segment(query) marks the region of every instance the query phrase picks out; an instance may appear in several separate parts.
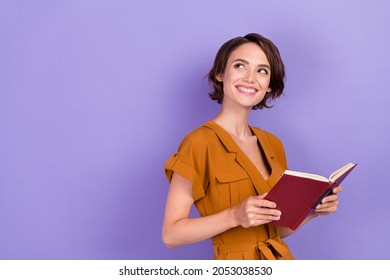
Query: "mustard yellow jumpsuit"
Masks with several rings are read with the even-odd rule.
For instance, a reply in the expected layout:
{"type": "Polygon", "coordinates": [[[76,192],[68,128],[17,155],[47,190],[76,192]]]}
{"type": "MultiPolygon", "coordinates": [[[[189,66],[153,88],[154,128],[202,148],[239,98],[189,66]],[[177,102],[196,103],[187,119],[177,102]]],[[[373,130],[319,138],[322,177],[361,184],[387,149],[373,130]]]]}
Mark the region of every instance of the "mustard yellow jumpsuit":
{"type": "MultiPolygon", "coordinates": [[[[259,146],[262,150],[271,169],[271,175],[266,181],[255,166],[225,130],[213,121],[209,121],[198,128],[189,133],[183,140],[179,147],[177,152],[168,159],[165,165],[165,172],[169,182],[175,172],[186,178],[192,182],[192,191],[195,204],[201,216],[207,216],[236,205],[250,196],[262,194],[269,191],[283,172],[287,169],[287,165],[283,146],[280,140],[270,133],[254,127],[250,128],[258,140],[259,146]]],[[[288,247],[280,236],[278,227],[271,224],[267,224],[254,227],[246,228],[238,226],[211,238],[214,248],[214,258],[227,260],[238,259],[294,259],[288,247]]]]}

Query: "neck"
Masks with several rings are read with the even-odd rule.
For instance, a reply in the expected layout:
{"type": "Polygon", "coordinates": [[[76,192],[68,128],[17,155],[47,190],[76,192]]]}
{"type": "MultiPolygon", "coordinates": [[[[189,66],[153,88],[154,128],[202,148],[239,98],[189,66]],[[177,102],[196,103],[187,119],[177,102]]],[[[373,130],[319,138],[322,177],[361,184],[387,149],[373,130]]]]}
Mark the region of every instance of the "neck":
{"type": "Polygon", "coordinates": [[[242,139],[252,136],[251,130],[249,129],[248,122],[249,115],[251,110],[250,109],[246,110],[239,110],[235,111],[229,110],[225,110],[223,106],[222,107],[220,113],[212,120],[225,129],[228,133],[237,138],[242,139]]]}

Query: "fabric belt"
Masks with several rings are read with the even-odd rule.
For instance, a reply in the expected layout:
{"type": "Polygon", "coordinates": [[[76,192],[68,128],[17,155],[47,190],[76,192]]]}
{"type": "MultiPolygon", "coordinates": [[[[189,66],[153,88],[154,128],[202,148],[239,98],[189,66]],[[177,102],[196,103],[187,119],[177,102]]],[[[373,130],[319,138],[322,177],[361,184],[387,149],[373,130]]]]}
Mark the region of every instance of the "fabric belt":
{"type": "Polygon", "coordinates": [[[282,258],[289,254],[288,249],[284,245],[277,241],[281,237],[276,235],[276,237],[268,239],[264,241],[258,242],[232,243],[226,244],[214,245],[215,250],[220,254],[221,253],[234,252],[254,250],[257,250],[263,254],[267,260],[276,260],[272,249],[278,253],[282,258]]]}

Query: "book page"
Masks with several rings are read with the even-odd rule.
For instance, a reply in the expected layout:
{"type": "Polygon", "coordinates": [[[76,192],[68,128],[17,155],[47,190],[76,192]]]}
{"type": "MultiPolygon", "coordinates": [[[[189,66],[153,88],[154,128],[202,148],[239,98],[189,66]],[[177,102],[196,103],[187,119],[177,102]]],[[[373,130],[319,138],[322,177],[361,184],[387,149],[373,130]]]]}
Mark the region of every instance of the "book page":
{"type": "Polygon", "coordinates": [[[330,175],[329,180],[332,182],[334,182],[341,176],[349,170],[355,166],[355,164],[351,163],[349,163],[344,166],[340,168],[334,172],[330,175]]]}
{"type": "Polygon", "coordinates": [[[320,175],[313,174],[300,172],[289,170],[287,170],[283,173],[290,175],[305,178],[311,179],[319,181],[329,182],[329,179],[324,177],[320,175]]]}

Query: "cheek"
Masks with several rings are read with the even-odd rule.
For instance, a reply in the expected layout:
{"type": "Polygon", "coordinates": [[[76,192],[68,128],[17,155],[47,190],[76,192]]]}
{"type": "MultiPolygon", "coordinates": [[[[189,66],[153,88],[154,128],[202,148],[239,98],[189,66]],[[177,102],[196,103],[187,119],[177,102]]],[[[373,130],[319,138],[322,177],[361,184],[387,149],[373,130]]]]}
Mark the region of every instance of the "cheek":
{"type": "Polygon", "coordinates": [[[233,88],[236,82],[240,80],[240,79],[239,75],[230,73],[226,73],[223,80],[223,86],[225,90],[233,88]]]}
{"type": "Polygon", "coordinates": [[[265,90],[263,93],[262,91],[262,93],[259,97],[260,102],[263,98],[264,98],[267,93],[265,90]]]}
{"type": "Polygon", "coordinates": [[[267,89],[267,91],[270,87],[270,78],[264,78],[259,81],[259,82],[261,86],[263,89],[267,89]]]}
{"type": "Polygon", "coordinates": [[[224,81],[233,82],[238,80],[242,78],[243,74],[241,72],[237,71],[226,71],[224,77],[224,81]]]}

